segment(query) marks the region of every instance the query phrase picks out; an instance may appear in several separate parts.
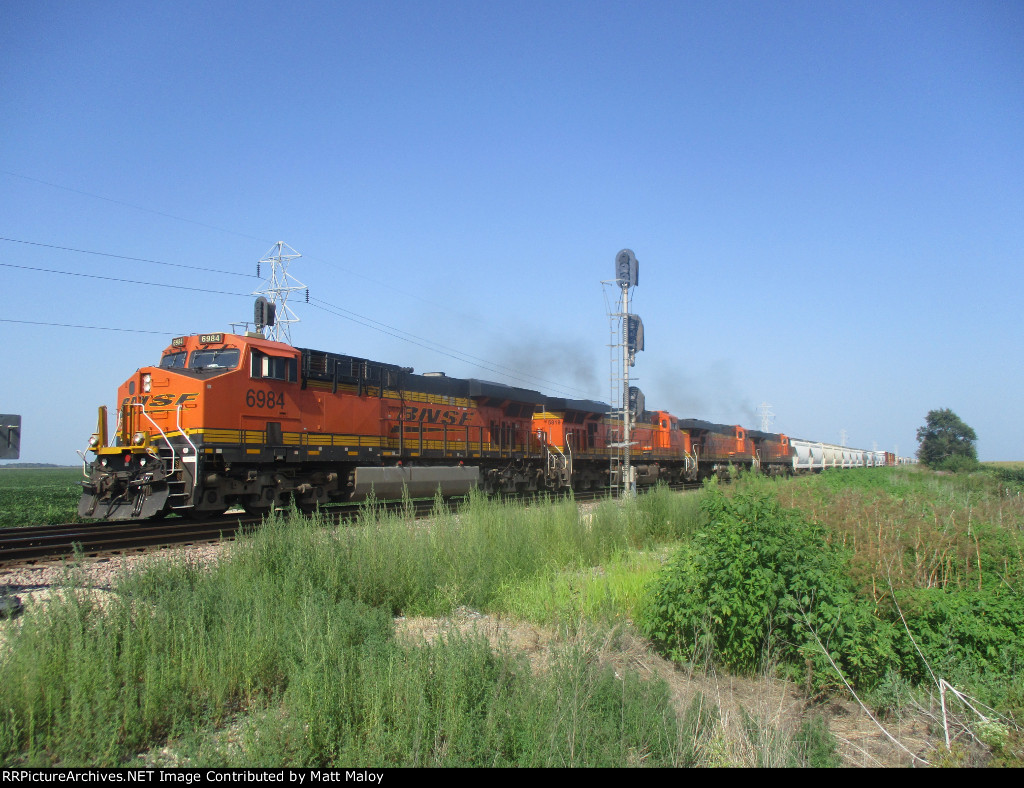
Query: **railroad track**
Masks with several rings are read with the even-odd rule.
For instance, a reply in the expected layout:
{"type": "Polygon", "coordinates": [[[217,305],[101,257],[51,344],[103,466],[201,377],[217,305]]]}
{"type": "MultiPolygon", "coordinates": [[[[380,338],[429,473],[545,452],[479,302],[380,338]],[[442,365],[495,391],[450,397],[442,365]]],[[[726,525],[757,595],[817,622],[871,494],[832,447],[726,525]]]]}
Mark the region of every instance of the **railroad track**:
{"type": "Polygon", "coordinates": [[[256,525],[245,515],[234,518],[222,517],[215,521],[168,520],[157,523],[138,521],[109,523],[105,522],[0,529],[0,565],[8,566],[77,555],[89,557],[121,552],[146,550],[155,547],[214,541],[223,537],[233,537],[239,530],[256,525]]]}
{"type": "MultiPolygon", "coordinates": [[[[199,520],[184,518],[173,518],[165,520],[108,521],[68,524],[29,526],[0,529],[0,566],[8,567],[76,556],[90,558],[127,553],[134,553],[162,547],[206,543],[232,538],[240,532],[251,531],[261,523],[263,518],[237,513],[199,520]]],[[[353,519],[359,515],[359,506],[325,508],[323,514],[338,523],[353,519]]],[[[432,509],[433,501],[414,501],[411,506],[416,516],[422,516],[432,509]]],[[[403,509],[402,502],[383,502],[378,505],[382,511],[403,509]]]]}
{"type": "MultiPolygon", "coordinates": [[[[237,533],[254,530],[260,523],[262,518],[239,513],[200,520],[181,518],[153,521],[107,521],[71,524],[28,526],[0,529],[0,566],[8,567],[76,556],[95,558],[108,555],[142,551],[162,547],[204,543],[233,538],[237,533]]],[[[321,513],[339,523],[357,518],[361,510],[359,505],[328,507],[321,513]]],[[[416,517],[426,516],[433,510],[434,500],[411,501],[412,511],[416,517]]],[[[609,491],[578,492],[573,499],[578,502],[592,501],[608,497],[609,491]]],[[[380,511],[402,511],[409,505],[400,501],[378,502],[380,511]]],[[[677,490],[700,488],[700,483],[672,486],[677,490]]],[[[458,508],[464,499],[450,499],[448,504],[458,508]]],[[[537,495],[515,497],[537,500],[537,495]]]]}

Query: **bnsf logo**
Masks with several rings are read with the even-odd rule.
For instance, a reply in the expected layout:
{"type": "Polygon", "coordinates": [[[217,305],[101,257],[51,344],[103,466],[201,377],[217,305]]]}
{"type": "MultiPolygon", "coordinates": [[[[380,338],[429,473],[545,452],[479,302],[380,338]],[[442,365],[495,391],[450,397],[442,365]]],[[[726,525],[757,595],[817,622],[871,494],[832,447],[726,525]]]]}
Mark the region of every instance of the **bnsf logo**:
{"type": "Polygon", "coordinates": [[[472,419],[472,411],[447,410],[407,406],[403,409],[401,417],[403,421],[417,421],[425,423],[434,423],[452,426],[464,426],[472,419]]]}
{"type": "Polygon", "coordinates": [[[164,408],[171,407],[176,408],[198,398],[198,393],[188,393],[179,395],[168,394],[152,395],[139,395],[131,397],[126,397],[122,402],[122,407],[128,404],[141,404],[150,408],[164,408]]]}

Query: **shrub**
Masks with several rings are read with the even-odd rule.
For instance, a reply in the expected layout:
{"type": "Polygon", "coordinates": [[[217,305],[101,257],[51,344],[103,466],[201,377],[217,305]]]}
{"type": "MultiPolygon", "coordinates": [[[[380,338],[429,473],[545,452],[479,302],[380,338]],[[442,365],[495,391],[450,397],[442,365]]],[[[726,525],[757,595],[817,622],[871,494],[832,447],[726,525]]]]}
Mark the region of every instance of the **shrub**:
{"type": "Polygon", "coordinates": [[[651,587],[639,615],[642,630],[674,660],[691,661],[698,654],[709,650],[724,667],[743,672],[759,671],[771,659],[779,662],[787,676],[805,678],[811,687],[822,688],[842,683],[822,650],[823,645],[847,678],[858,684],[871,684],[896,660],[889,629],[879,624],[869,604],[857,597],[848,573],[848,556],[829,544],[823,527],[806,522],[798,512],[783,509],[775,498],[757,490],[727,498],[712,486],[703,504],[709,520],[708,527],[683,546],[651,587]]]}
{"type": "MultiPolygon", "coordinates": [[[[1024,630],[1024,600],[1019,594],[996,585],[978,590],[960,590],[952,592],[941,589],[919,589],[899,594],[900,605],[914,639],[932,670],[958,687],[968,688],[987,704],[1015,705],[1014,686],[1020,687],[1019,680],[1007,684],[1006,678],[1024,675],[1024,652],[1019,633],[1024,630]]],[[[917,681],[924,681],[929,674],[910,644],[903,646],[907,653],[906,675],[917,681]]],[[[900,624],[901,641],[905,635],[900,624]]]]}
{"type": "Polygon", "coordinates": [[[940,462],[936,467],[941,470],[958,473],[970,472],[978,470],[981,467],[976,458],[962,455],[953,455],[940,462]]]}

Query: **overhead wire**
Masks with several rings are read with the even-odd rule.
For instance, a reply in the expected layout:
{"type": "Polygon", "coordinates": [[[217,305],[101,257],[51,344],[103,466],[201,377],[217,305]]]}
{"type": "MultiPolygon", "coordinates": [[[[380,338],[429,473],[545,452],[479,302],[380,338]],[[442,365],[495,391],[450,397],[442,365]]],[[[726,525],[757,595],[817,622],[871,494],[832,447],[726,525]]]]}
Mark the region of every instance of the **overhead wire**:
{"type": "Polygon", "coordinates": [[[123,332],[132,333],[166,335],[174,335],[176,332],[132,328],[110,327],[63,323],[0,318],[0,322],[43,326],[52,327],[60,327],[123,332]]]}
{"type": "MultiPolygon", "coordinates": [[[[320,305],[313,303],[311,305],[336,316],[359,323],[367,327],[456,360],[501,375],[521,381],[538,381],[563,392],[586,394],[583,390],[557,383],[521,370],[516,370],[431,341],[365,316],[350,312],[325,301],[320,301],[320,305]]],[[[271,243],[265,239],[82,190],[57,184],[22,174],[0,169],[0,173],[145,212],[254,240],[271,243]]],[[[0,266],[40,272],[84,277],[144,286],[165,287],[219,295],[248,296],[252,295],[205,288],[148,282],[91,274],[25,266],[0,262],[0,266]]],[[[5,237],[0,237],[4,241],[61,250],[202,271],[208,273],[218,273],[243,276],[247,274],[155,260],[5,237]]],[[[355,275],[415,299],[426,302],[422,297],[402,291],[390,284],[376,280],[359,272],[312,255],[302,255],[308,259],[319,261],[337,269],[348,271],[355,275]]]]}
{"type": "MultiPolygon", "coordinates": [[[[0,173],[57,189],[79,194],[144,212],[208,228],[214,230],[266,243],[275,243],[266,239],[171,214],[143,206],[115,199],[87,191],[54,183],[0,168],[0,173]]],[[[306,260],[319,262],[337,270],[343,271],[347,275],[356,277],[388,289],[405,297],[432,305],[432,302],[414,293],[403,290],[390,283],[368,276],[361,271],[315,255],[306,253],[302,255],[306,260]]],[[[493,336],[499,336],[496,332],[485,326],[480,327],[493,336]]]]}
{"type": "Polygon", "coordinates": [[[227,295],[249,297],[252,293],[240,293],[189,286],[164,283],[158,283],[141,281],[80,272],[72,272],[0,262],[0,266],[23,270],[95,279],[147,286],[162,287],[221,295],[227,295]]]}
{"type": "MultiPolygon", "coordinates": [[[[310,300],[310,306],[417,346],[487,371],[531,385],[543,382],[556,391],[573,396],[571,392],[584,393],[580,390],[518,370],[488,361],[456,349],[447,347],[389,325],[316,298],[310,300]]],[[[0,266],[28,271],[86,278],[152,287],[160,287],[219,295],[242,297],[251,297],[252,293],[242,293],[191,286],[152,282],[101,275],[0,262],[0,266]]],[[[73,327],[90,328],[86,326],[69,326],[73,327]]],[[[102,331],[102,327],[92,327],[102,331]]],[[[13,322],[31,322],[27,321],[8,321],[13,322]]]]}
{"type": "Polygon", "coordinates": [[[218,273],[228,275],[248,277],[255,277],[255,273],[244,273],[169,262],[92,250],[83,249],[5,237],[0,237],[0,241],[24,244],[51,249],[81,253],[131,261],[147,263],[200,271],[206,273],[218,273]]]}
{"type": "Polygon", "coordinates": [[[273,243],[264,239],[236,231],[168,213],[86,191],[54,183],[6,170],[0,169],[0,173],[62,190],[86,196],[160,216],[192,224],[214,230],[262,242],[273,243]]]}

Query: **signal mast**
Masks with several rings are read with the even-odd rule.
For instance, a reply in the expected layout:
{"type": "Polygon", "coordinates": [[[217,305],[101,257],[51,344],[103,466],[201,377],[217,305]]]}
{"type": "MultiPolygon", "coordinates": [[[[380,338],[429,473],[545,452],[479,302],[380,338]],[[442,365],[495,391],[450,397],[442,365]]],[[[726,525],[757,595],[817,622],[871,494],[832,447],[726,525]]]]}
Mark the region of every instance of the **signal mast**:
{"type": "Polygon", "coordinates": [[[629,368],[635,365],[636,353],[644,349],[644,332],[641,318],[629,312],[629,291],[638,284],[638,261],[631,249],[623,249],[616,256],[616,279],[603,283],[617,285],[621,292],[621,309],[617,312],[609,310],[612,338],[610,346],[612,354],[612,370],[611,375],[612,403],[621,402],[621,410],[611,412],[621,414],[623,428],[621,441],[610,443],[608,448],[619,449],[619,457],[611,457],[612,465],[618,459],[622,494],[627,496],[635,493],[635,481],[631,465],[631,429],[634,418],[643,412],[645,404],[643,394],[639,388],[629,385],[629,368]]]}

